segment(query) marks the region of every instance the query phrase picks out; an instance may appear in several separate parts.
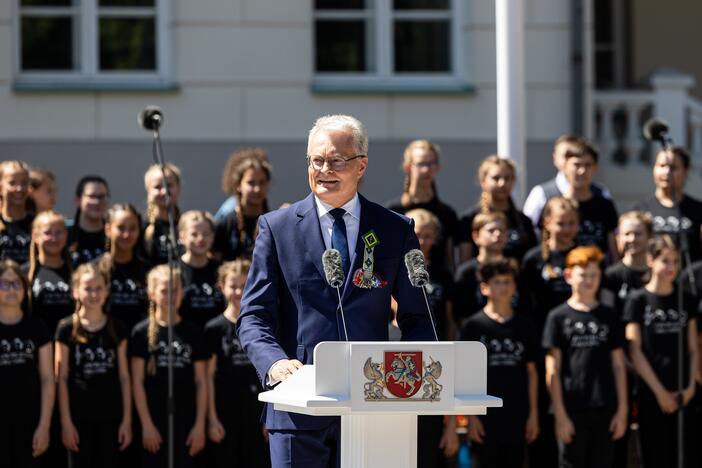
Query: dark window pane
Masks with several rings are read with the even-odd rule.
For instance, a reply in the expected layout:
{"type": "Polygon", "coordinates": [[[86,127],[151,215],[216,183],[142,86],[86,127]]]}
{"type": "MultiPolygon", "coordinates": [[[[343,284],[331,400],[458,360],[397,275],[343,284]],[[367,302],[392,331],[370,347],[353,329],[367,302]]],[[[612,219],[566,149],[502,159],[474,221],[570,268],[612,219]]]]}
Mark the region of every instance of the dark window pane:
{"type": "Polygon", "coordinates": [[[49,18],[23,17],[21,21],[21,39],[22,49],[21,54],[22,70],[70,70],[74,69],[73,56],[73,21],[71,17],[53,17],[49,18]]]}
{"type": "Polygon", "coordinates": [[[602,89],[610,88],[614,86],[614,79],[613,56],[612,51],[598,51],[595,55],[595,88],[602,89]]]}
{"type": "Polygon", "coordinates": [[[131,7],[135,6],[140,7],[151,7],[155,5],[155,0],[99,0],[99,5],[103,7],[120,7],[122,6],[131,7]]]}
{"type": "Polygon", "coordinates": [[[608,43],[612,41],[612,5],[609,0],[596,0],[594,4],[595,30],[595,43],[608,43]]]}
{"type": "Polygon", "coordinates": [[[156,55],[155,20],[151,18],[101,18],[99,22],[99,40],[100,70],[119,70],[123,71],[134,70],[156,70],[156,55]]]}
{"type": "Polygon", "coordinates": [[[322,72],[359,72],[366,71],[366,62],[365,51],[366,47],[365,32],[365,23],[361,21],[317,21],[315,34],[316,54],[316,70],[322,72]]]}
{"type": "Polygon", "coordinates": [[[318,9],[365,9],[365,0],[315,0],[315,8],[318,9]]]}
{"type": "MultiPolygon", "coordinates": [[[[394,0],[394,10],[408,10],[425,9],[429,10],[438,9],[449,9],[449,0],[394,0]]],[[[461,1],[463,0],[456,0],[461,1]]]]}
{"type": "Polygon", "coordinates": [[[450,51],[449,24],[445,21],[396,21],[394,25],[394,35],[395,53],[394,64],[396,72],[450,72],[450,51]]]}
{"type": "Polygon", "coordinates": [[[72,6],[76,0],[21,0],[20,5],[23,6],[48,6],[52,7],[59,6],[72,6]]]}

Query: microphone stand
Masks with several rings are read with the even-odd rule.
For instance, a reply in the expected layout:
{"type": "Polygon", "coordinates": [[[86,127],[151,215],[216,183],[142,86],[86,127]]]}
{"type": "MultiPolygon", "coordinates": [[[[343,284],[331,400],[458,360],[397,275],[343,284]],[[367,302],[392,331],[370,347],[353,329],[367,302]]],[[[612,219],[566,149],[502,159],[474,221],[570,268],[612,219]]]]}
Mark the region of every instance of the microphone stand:
{"type": "Polygon", "coordinates": [[[169,468],[174,468],[174,382],[173,349],[174,291],[174,282],[175,264],[177,256],[176,237],[174,209],[171,202],[171,194],[166,173],[160,134],[160,119],[153,129],[153,138],[152,151],[154,164],[159,165],[165,190],[166,205],[168,209],[168,215],[169,233],[167,241],[167,253],[169,272],[167,291],[168,297],[168,323],[167,327],[168,353],[167,382],[167,400],[168,432],[167,436],[168,450],[167,459],[169,468]]]}

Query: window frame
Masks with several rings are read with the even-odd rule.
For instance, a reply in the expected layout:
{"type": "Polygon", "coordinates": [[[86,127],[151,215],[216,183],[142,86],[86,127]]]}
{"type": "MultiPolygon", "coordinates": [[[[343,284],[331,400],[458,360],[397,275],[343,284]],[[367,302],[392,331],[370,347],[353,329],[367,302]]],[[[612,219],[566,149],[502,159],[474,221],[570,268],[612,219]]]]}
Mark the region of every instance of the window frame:
{"type": "Polygon", "coordinates": [[[171,2],[167,0],[155,0],[154,7],[99,7],[98,0],[81,0],[71,7],[21,7],[21,0],[13,0],[12,26],[14,43],[13,52],[14,86],[17,90],[48,89],[151,89],[172,88],[171,32],[169,28],[171,23],[171,2]],[[75,9],[74,20],[78,26],[74,31],[74,37],[77,41],[73,48],[74,58],[78,58],[79,64],[77,68],[72,70],[23,71],[21,67],[22,46],[21,29],[22,13],[29,10],[40,16],[62,15],[69,8],[75,9]],[[110,17],[155,17],[156,67],[155,71],[99,71],[99,18],[110,17]],[[154,12],[145,13],[146,8],[154,12]]]}
{"type": "Polygon", "coordinates": [[[312,52],[312,82],[311,89],[316,92],[462,92],[474,90],[466,81],[464,73],[462,30],[463,0],[448,0],[449,5],[447,10],[393,10],[393,0],[375,0],[363,10],[353,10],[319,11],[312,5],[312,52]],[[318,19],[360,19],[368,17],[375,41],[366,52],[369,63],[375,63],[375,70],[366,72],[319,72],[316,68],[316,23],[318,19]],[[449,72],[394,72],[394,25],[396,20],[412,20],[426,20],[445,19],[449,21],[449,39],[451,46],[449,54],[450,68],[449,72]]]}

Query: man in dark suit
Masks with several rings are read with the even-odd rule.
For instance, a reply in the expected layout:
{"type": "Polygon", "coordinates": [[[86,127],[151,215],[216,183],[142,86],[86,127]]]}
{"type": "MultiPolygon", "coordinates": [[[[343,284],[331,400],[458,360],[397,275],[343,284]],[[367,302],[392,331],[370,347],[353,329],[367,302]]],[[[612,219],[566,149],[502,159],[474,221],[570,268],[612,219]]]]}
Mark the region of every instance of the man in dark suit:
{"type": "MultiPolygon", "coordinates": [[[[398,303],[397,320],[405,340],[433,340],[433,335],[421,292],[410,285],[403,260],[406,252],[419,246],[410,220],[368,200],[358,194],[358,187],[368,165],[367,134],[361,122],[350,116],[336,115],[319,118],[309,133],[307,157],[308,175],[311,195],[287,208],[260,216],[252,264],[242,298],[238,332],[240,340],[263,382],[269,388],[288,377],[304,364],[311,364],[315,345],[322,341],[345,340],[345,335],[338,307],[337,292],[326,283],[322,262],[323,251],[330,247],[339,250],[346,276],[342,295],[348,339],[352,341],[387,341],[392,296],[398,303]],[[364,257],[373,259],[372,271],[363,269],[364,257]]],[[[339,417],[316,417],[273,410],[272,405],[267,405],[265,416],[274,467],[303,466],[307,468],[339,465],[339,417]]]]}

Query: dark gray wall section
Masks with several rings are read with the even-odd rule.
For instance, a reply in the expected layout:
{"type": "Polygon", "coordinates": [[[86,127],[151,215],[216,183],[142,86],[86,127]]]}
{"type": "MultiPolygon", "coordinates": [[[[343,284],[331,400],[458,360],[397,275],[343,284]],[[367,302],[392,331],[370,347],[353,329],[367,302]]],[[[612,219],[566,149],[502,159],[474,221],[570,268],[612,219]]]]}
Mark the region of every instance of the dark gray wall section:
{"type": "MultiPolygon", "coordinates": [[[[111,184],[112,202],[131,202],[141,209],[145,208],[145,195],[142,175],[152,160],[150,138],[137,142],[32,142],[24,141],[0,142],[0,160],[21,159],[33,166],[49,169],[56,174],[59,186],[57,209],[70,217],[73,213],[73,193],[76,182],[85,174],[98,174],[104,176],[111,184]]],[[[221,181],[224,164],[232,151],[241,146],[257,146],[256,142],[241,144],[234,142],[165,142],[163,147],[166,158],[180,167],[184,175],[181,209],[199,208],[214,212],[225,197],[221,190],[221,181]]],[[[497,150],[494,142],[479,142],[437,141],[442,148],[442,168],[439,175],[438,186],[440,197],[460,212],[476,203],[478,192],[476,170],[481,159],[497,150]]],[[[259,143],[268,153],[274,168],[274,178],[269,197],[270,207],[276,207],[286,201],[294,201],[304,197],[309,191],[305,162],[306,142],[302,140],[293,142],[259,143]]],[[[400,194],[404,177],[400,167],[404,148],[407,142],[371,142],[369,168],[361,192],[371,199],[382,203],[400,194]]],[[[552,176],[551,155],[551,142],[529,143],[528,187],[552,176]]]]}

